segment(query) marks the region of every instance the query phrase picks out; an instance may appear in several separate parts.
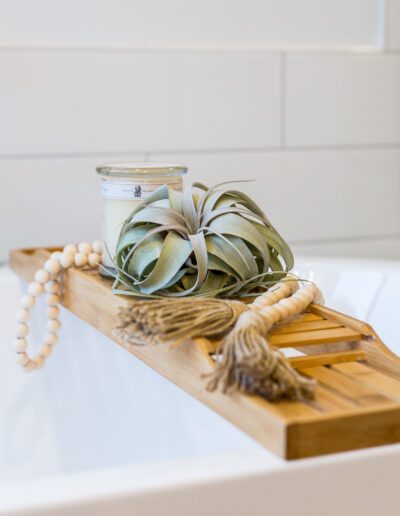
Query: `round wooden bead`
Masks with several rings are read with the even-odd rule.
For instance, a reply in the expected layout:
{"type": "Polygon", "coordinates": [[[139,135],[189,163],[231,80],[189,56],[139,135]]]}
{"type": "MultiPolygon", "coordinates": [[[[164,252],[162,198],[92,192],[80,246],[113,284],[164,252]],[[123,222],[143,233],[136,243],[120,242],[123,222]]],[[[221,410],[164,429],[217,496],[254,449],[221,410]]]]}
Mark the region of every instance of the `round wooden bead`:
{"type": "Polygon", "coordinates": [[[92,247],[94,252],[100,255],[103,253],[103,242],[99,240],[97,240],[92,243],[92,247]]]}
{"type": "Polygon", "coordinates": [[[307,288],[303,288],[296,292],[295,296],[298,298],[306,300],[309,299],[311,299],[310,293],[307,288]]]}
{"type": "Polygon", "coordinates": [[[265,322],[265,324],[270,326],[271,327],[272,327],[275,321],[273,313],[272,313],[268,310],[267,310],[263,313],[262,314],[263,319],[265,322]]]}
{"type": "Polygon", "coordinates": [[[61,266],[58,260],[52,259],[50,259],[46,261],[44,265],[44,269],[52,275],[56,275],[60,272],[61,268],[61,266]]]}
{"type": "Polygon", "coordinates": [[[29,328],[27,324],[22,323],[18,323],[16,327],[16,331],[15,333],[16,337],[21,338],[28,336],[29,332],[29,328]]]}
{"type": "Polygon", "coordinates": [[[284,283],[283,283],[280,290],[282,291],[283,295],[283,297],[286,297],[290,295],[292,291],[292,289],[290,283],[286,283],[288,282],[284,283]]]}
{"type": "Polygon", "coordinates": [[[92,251],[92,247],[90,243],[86,242],[83,242],[78,245],[78,252],[84,254],[89,255],[92,251]]]}
{"type": "Polygon", "coordinates": [[[49,320],[46,324],[46,328],[48,332],[55,333],[61,328],[61,324],[59,320],[55,319],[56,320],[49,320]]]}
{"type": "Polygon", "coordinates": [[[22,366],[23,366],[28,362],[29,358],[27,353],[25,352],[19,352],[21,353],[17,353],[16,360],[16,364],[22,366]]]}
{"type": "Polygon", "coordinates": [[[58,261],[62,253],[60,252],[62,251],[55,251],[57,252],[53,252],[50,256],[50,260],[51,259],[58,261]]]}
{"type": "Polygon", "coordinates": [[[29,373],[35,370],[36,369],[36,365],[34,360],[30,359],[29,358],[23,367],[23,371],[27,373],[29,373]]]}
{"type": "Polygon", "coordinates": [[[50,294],[56,294],[58,293],[60,289],[60,285],[58,281],[56,280],[50,280],[44,287],[45,291],[50,294]]]}
{"type": "Polygon", "coordinates": [[[59,296],[55,294],[52,294],[47,297],[46,301],[49,306],[55,306],[59,304],[59,296]]]}
{"type": "Polygon", "coordinates": [[[288,276],[283,280],[283,284],[289,289],[289,293],[291,293],[298,288],[298,283],[297,281],[290,278],[290,276],[288,276]]]}
{"type": "Polygon", "coordinates": [[[59,317],[60,313],[60,309],[56,306],[52,306],[46,310],[46,316],[50,319],[56,319],[59,317]]]}
{"type": "Polygon", "coordinates": [[[18,309],[15,315],[16,320],[20,323],[24,323],[28,322],[29,318],[30,315],[28,310],[24,308],[18,309]]]}
{"type": "Polygon", "coordinates": [[[302,303],[303,303],[304,309],[308,307],[308,305],[312,302],[313,298],[307,292],[300,293],[302,294],[298,296],[302,303]]]}
{"type": "Polygon", "coordinates": [[[44,289],[43,285],[42,284],[35,281],[35,282],[30,283],[28,287],[28,293],[33,296],[36,297],[38,297],[43,293],[44,289]]]}
{"type": "Polygon", "coordinates": [[[281,297],[276,290],[272,292],[268,293],[268,301],[271,303],[269,304],[274,304],[278,302],[281,298],[281,297]]]}
{"type": "Polygon", "coordinates": [[[64,253],[69,253],[76,254],[78,251],[77,246],[73,244],[68,244],[70,245],[66,245],[63,250],[64,253]]]}
{"type": "Polygon", "coordinates": [[[293,302],[294,302],[298,312],[304,311],[308,307],[309,303],[307,299],[303,297],[298,297],[293,300],[293,302]]]}
{"type": "Polygon", "coordinates": [[[314,294],[312,290],[307,287],[302,289],[301,289],[298,295],[299,298],[300,296],[300,299],[304,299],[304,301],[309,303],[309,305],[314,298],[314,294]]]}
{"type": "Polygon", "coordinates": [[[26,339],[24,338],[18,338],[14,340],[14,348],[16,352],[21,352],[26,350],[28,345],[28,343],[26,339]]]}
{"type": "Polygon", "coordinates": [[[45,284],[50,280],[50,276],[49,272],[43,269],[41,269],[37,271],[35,275],[35,281],[41,284],[45,284]]]}
{"type": "Polygon", "coordinates": [[[95,253],[90,253],[88,256],[88,263],[91,268],[93,268],[97,267],[97,265],[101,263],[101,258],[99,254],[95,253]]]}
{"type": "Polygon", "coordinates": [[[278,304],[274,305],[279,312],[280,314],[280,320],[282,320],[286,319],[289,315],[290,313],[288,308],[280,302],[278,304]]]}
{"type": "Polygon", "coordinates": [[[274,322],[275,322],[279,321],[280,317],[280,313],[278,309],[275,307],[278,305],[274,304],[276,305],[272,305],[267,309],[269,314],[273,317],[274,322]]]}
{"type": "Polygon", "coordinates": [[[60,263],[63,268],[67,268],[71,267],[74,263],[74,254],[70,252],[63,252],[60,257],[60,263]]]}
{"type": "Polygon", "coordinates": [[[82,267],[86,265],[87,265],[88,260],[88,256],[86,254],[79,252],[75,255],[74,260],[76,268],[77,267],[82,267]]]}
{"type": "Polygon", "coordinates": [[[289,311],[291,315],[292,315],[295,310],[294,309],[293,299],[291,298],[285,298],[281,300],[280,303],[281,304],[287,308],[288,308],[289,311]]]}
{"type": "Polygon", "coordinates": [[[304,309],[305,308],[304,304],[305,304],[301,299],[294,297],[291,298],[291,302],[292,308],[294,313],[298,313],[304,309]]]}
{"type": "Polygon", "coordinates": [[[48,345],[53,346],[57,343],[58,339],[58,336],[54,333],[47,333],[45,336],[44,340],[44,344],[48,345]]]}
{"type": "Polygon", "coordinates": [[[38,355],[33,360],[34,363],[36,368],[39,369],[43,367],[45,363],[45,357],[38,355]]]}
{"type": "Polygon", "coordinates": [[[41,357],[46,358],[50,356],[52,352],[52,346],[48,344],[43,344],[39,349],[39,354],[41,357]]]}
{"type": "Polygon", "coordinates": [[[35,306],[36,302],[35,297],[29,294],[27,294],[21,297],[20,306],[23,308],[28,309],[28,310],[33,308],[35,306]]]}

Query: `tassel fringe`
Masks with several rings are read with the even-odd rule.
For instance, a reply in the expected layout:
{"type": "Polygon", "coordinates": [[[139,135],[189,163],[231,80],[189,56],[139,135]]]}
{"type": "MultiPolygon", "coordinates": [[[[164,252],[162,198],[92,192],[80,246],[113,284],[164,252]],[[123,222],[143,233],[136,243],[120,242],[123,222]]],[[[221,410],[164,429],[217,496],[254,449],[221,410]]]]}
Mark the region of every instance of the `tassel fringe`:
{"type": "Polygon", "coordinates": [[[240,301],[209,298],[201,299],[167,299],[147,301],[136,301],[119,311],[119,324],[115,331],[116,335],[131,344],[140,345],[157,344],[180,341],[202,336],[207,337],[224,336],[216,353],[216,368],[208,377],[207,389],[211,391],[219,389],[226,393],[238,391],[259,395],[271,401],[275,401],[284,398],[295,400],[313,397],[316,382],[298,373],[279,350],[269,345],[266,337],[273,324],[286,318],[289,314],[300,313],[314,300],[321,297],[320,291],[312,284],[298,291],[296,284],[283,284],[278,290],[265,293],[251,305],[246,305],[240,301]]]}
{"type": "Polygon", "coordinates": [[[134,301],[129,307],[121,308],[118,314],[119,324],[115,331],[117,335],[132,344],[157,344],[168,342],[177,342],[188,339],[203,336],[220,336],[233,327],[240,314],[248,310],[244,303],[237,301],[230,301],[214,299],[186,299],[177,300],[134,301]]]}
{"type": "Polygon", "coordinates": [[[212,391],[219,389],[228,394],[237,390],[244,392],[261,396],[271,401],[276,401],[283,398],[295,400],[314,397],[315,382],[298,373],[295,369],[291,367],[285,356],[278,350],[271,347],[258,326],[245,324],[234,329],[226,336],[221,345],[220,354],[222,360],[218,362],[216,368],[209,376],[208,390],[212,391]]]}

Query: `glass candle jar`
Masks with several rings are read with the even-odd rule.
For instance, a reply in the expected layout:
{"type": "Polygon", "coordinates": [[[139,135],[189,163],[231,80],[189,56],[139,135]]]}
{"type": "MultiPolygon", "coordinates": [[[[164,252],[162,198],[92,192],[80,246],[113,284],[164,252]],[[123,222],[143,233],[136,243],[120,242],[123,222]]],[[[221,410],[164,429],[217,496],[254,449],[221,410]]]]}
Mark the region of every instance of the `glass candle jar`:
{"type": "Polygon", "coordinates": [[[96,169],[101,178],[102,212],[102,237],[105,243],[105,248],[103,260],[103,265],[109,269],[113,269],[113,261],[122,224],[134,209],[154,191],[162,185],[167,185],[176,190],[182,190],[182,175],[187,172],[187,168],[183,166],[169,163],[144,163],[113,163],[101,165],[96,169]]]}

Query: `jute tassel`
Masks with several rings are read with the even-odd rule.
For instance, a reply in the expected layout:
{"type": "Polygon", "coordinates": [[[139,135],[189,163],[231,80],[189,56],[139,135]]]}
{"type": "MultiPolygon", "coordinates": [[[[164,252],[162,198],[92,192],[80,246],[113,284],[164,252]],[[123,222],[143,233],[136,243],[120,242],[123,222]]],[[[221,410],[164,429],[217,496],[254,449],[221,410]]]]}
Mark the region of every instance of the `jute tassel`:
{"type": "Polygon", "coordinates": [[[247,305],[240,301],[209,298],[202,298],[162,299],[153,301],[133,300],[128,307],[119,309],[119,324],[116,329],[116,334],[131,344],[156,344],[168,342],[174,342],[202,336],[207,337],[217,337],[224,334],[233,327],[241,314],[259,306],[261,298],[263,305],[271,305],[292,294],[298,287],[298,281],[288,281],[279,283],[256,299],[253,303],[247,305]]]}
{"type": "Polygon", "coordinates": [[[151,301],[134,301],[129,307],[121,309],[119,313],[119,325],[115,333],[131,344],[158,344],[164,342],[174,342],[200,336],[217,337],[231,330],[223,339],[216,355],[221,360],[217,362],[215,371],[211,374],[208,389],[212,390],[219,388],[226,393],[238,390],[261,395],[270,400],[274,400],[284,397],[295,399],[313,396],[315,383],[301,375],[291,367],[284,355],[269,345],[265,337],[273,324],[302,311],[312,302],[321,296],[320,292],[314,285],[310,285],[297,292],[298,280],[290,280],[279,283],[257,298],[253,303],[246,305],[240,301],[211,299],[184,299],[178,300],[166,299],[151,301]]]}
{"type": "Polygon", "coordinates": [[[236,390],[260,395],[272,401],[284,398],[294,399],[309,398],[313,397],[315,388],[315,382],[303,376],[294,369],[283,354],[269,345],[266,337],[268,332],[274,324],[303,311],[314,301],[321,301],[322,297],[318,288],[313,285],[308,286],[296,292],[289,298],[285,298],[272,305],[264,303],[261,295],[254,303],[251,310],[241,314],[235,326],[223,339],[217,352],[217,356],[222,356],[216,368],[211,374],[208,389],[213,390],[219,387],[224,392],[229,393],[236,390]]]}
{"type": "Polygon", "coordinates": [[[199,336],[214,336],[223,334],[233,326],[241,314],[247,310],[246,305],[240,301],[211,299],[191,299],[186,298],[181,300],[167,299],[151,301],[134,301],[129,307],[120,309],[118,314],[119,324],[116,329],[116,334],[128,342],[135,345],[152,344],[158,344],[168,342],[177,342],[199,336]]]}

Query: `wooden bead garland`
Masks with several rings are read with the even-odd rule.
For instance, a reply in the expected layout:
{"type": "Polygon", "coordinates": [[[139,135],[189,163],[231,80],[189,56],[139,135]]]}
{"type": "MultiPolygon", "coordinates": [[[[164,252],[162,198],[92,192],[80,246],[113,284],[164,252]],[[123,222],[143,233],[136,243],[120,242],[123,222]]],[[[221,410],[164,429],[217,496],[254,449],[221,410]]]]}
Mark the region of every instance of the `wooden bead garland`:
{"type": "Polygon", "coordinates": [[[70,244],[64,247],[63,251],[54,252],[45,263],[43,268],[36,272],[34,279],[28,286],[27,293],[21,298],[20,307],[16,313],[17,324],[15,334],[14,348],[17,354],[16,363],[23,367],[24,371],[29,372],[43,367],[47,358],[51,356],[53,347],[58,341],[57,333],[61,327],[61,323],[58,318],[60,313],[58,306],[60,300],[59,296],[60,288],[60,276],[63,270],[72,266],[81,267],[87,266],[95,268],[102,263],[103,245],[101,241],[96,241],[91,244],[86,242],[81,243],[77,246],[70,244]],[[30,310],[35,307],[37,298],[47,293],[47,303],[46,316],[48,320],[46,324],[47,333],[36,357],[30,357],[27,351],[28,346],[29,324],[30,310]]]}
{"type": "MultiPolygon", "coordinates": [[[[311,284],[299,289],[299,281],[288,276],[286,280],[279,283],[273,288],[258,297],[248,307],[237,301],[211,300],[212,303],[229,304],[232,313],[232,306],[240,305],[234,320],[230,320],[230,325],[234,324],[233,330],[223,339],[229,352],[223,353],[222,359],[213,374],[208,388],[214,390],[221,381],[225,392],[233,388],[230,384],[232,376],[229,369],[242,367],[238,350],[243,354],[245,343],[252,351],[252,342],[257,340],[264,359],[254,365],[260,369],[254,379],[241,373],[249,390],[249,380],[253,380],[255,392],[265,391],[267,399],[274,399],[280,396],[283,388],[289,390],[293,397],[312,392],[313,384],[302,378],[289,367],[277,351],[270,350],[266,344],[262,345],[261,341],[275,323],[301,312],[312,302],[323,302],[319,289],[311,284]],[[276,378],[271,381],[265,371],[270,367],[271,363],[275,364],[273,369],[277,371],[276,378]],[[250,330],[250,342],[242,342],[245,335],[244,330],[250,330]],[[237,355],[234,362],[226,359],[237,355]],[[235,338],[239,331],[240,339],[235,338]]],[[[83,242],[77,246],[70,244],[64,247],[63,252],[55,251],[45,263],[43,268],[36,272],[34,279],[28,286],[27,293],[21,298],[20,307],[16,313],[17,324],[15,334],[14,348],[17,354],[16,363],[21,366],[25,372],[31,372],[44,366],[58,340],[58,332],[61,328],[59,302],[60,304],[60,276],[63,270],[74,266],[95,268],[102,263],[102,242],[96,241],[91,244],[83,242]],[[46,328],[47,332],[36,356],[32,357],[27,353],[28,343],[30,310],[35,307],[37,298],[46,293],[46,328]]],[[[210,300],[195,300],[197,314],[201,304],[210,300]]],[[[156,301],[146,306],[153,306],[159,316],[160,309],[156,301]]],[[[169,300],[168,305],[173,304],[176,310],[178,301],[169,300]]],[[[205,323],[209,324],[209,310],[207,310],[205,323]]],[[[130,336],[138,334],[136,326],[134,332],[129,332],[130,336]]],[[[154,322],[152,318],[151,330],[154,331],[154,322]]],[[[128,325],[133,323],[129,316],[128,325]]],[[[187,308],[184,299],[182,307],[187,308]]],[[[146,342],[152,335],[146,335],[146,342]]],[[[250,353],[246,360],[252,357],[250,353]]],[[[142,330],[146,325],[141,324],[142,330]]]]}

